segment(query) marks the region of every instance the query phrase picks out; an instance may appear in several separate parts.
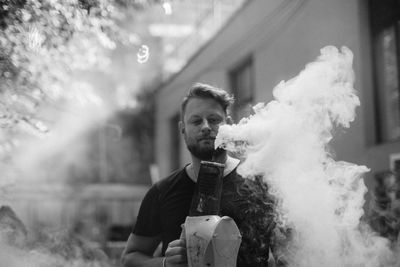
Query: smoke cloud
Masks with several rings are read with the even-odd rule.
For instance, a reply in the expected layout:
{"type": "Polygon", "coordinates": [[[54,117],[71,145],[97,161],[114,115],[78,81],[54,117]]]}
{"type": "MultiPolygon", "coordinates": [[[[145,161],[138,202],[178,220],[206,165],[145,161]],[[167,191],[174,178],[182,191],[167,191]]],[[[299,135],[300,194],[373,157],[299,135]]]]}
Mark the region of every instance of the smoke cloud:
{"type": "Polygon", "coordinates": [[[372,232],[367,225],[361,223],[360,219],[363,214],[364,194],[368,191],[363,181],[363,175],[370,170],[365,166],[335,160],[329,151],[329,144],[336,128],[348,128],[355,117],[355,108],[361,104],[353,88],[354,76],[352,67],[353,53],[345,46],[339,51],[336,47],[328,46],[320,50],[321,54],[315,62],[311,63],[296,77],[286,82],[282,81],[273,90],[274,100],[267,104],[261,103],[253,107],[255,114],[243,119],[237,125],[225,125],[220,127],[215,146],[224,146],[228,151],[244,153],[245,159],[237,171],[246,178],[261,174],[278,201],[279,226],[292,229],[290,241],[283,249],[290,266],[372,266],[395,266],[395,260],[388,241],[372,232]]]}

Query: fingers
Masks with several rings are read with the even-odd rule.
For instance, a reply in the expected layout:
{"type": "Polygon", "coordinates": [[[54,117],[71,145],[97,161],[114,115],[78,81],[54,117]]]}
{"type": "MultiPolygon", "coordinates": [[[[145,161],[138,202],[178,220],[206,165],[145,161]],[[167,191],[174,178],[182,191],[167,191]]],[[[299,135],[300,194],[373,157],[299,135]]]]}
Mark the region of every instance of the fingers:
{"type": "Polygon", "coordinates": [[[184,239],[179,239],[172,241],[168,244],[168,248],[177,247],[186,247],[186,244],[184,239]]]}
{"type": "Polygon", "coordinates": [[[166,260],[167,266],[175,266],[179,264],[182,264],[182,266],[186,266],[187,261],[186,256],[180,255],[176,255],[172,256],[166,256],[166,260]]]}
{"type": "Polygon", "coordinates": [[[181,266],[186,266],[187,260],[186,250],[185,241],[183,240],[178,239],[173,241],[169,243],[166,251],[165,254],[167,265],[168,266],[180,266],[180,264],[185,264],[181,266]]]}
{"type": "Polygon", "coordinates": [[[186,249],[182,247],[174,247],[170,248],[167,248],[166,253],[165,251],[165,256],[169,256],[180,255],[186,255],[186,249]]]}

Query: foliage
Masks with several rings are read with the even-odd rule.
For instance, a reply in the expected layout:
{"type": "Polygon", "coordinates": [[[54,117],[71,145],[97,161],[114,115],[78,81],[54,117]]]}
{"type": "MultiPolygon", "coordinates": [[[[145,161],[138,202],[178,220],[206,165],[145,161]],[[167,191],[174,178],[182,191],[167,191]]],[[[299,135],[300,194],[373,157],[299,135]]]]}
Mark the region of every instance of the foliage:
{"type": "Polygon", "coordinates": [[[132,0],[14,0],[10,1],[0,0],[0,128],[9,130],[13,130],[17,124],[23,123],[40,132],[45,132],[49,130],[40,119],[38,115],[38,109],[43,105],[49,103],[56,106],[62,101],[75,101],[83,104],[92,103],[96,104],[100,101],[97,95],[93,92],[91,87],[76,78],[78,73],[88,70],[103,69],[108,63],[108,51],[115,49],[117,43],[128,44],[135,44],[139,41],[136,35],[127,33],[119,25],[125,14],[154,1],[132,0]]]}

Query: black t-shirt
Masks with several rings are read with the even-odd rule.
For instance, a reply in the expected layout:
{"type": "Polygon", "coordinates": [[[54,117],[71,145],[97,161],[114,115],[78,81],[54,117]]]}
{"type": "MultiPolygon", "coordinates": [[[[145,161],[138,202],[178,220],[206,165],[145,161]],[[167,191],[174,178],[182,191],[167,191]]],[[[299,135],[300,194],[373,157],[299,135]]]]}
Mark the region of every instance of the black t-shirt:
{"type": "MultiPolygon", "coordinates": [[[[220,210],[221,216],[229,216],[235,221],[242,235],[242,241],[238,257],[237,266],[267,266],[268,253],[270,242],[270,235],[271,231],[274,226],[272,209],[273,205],[271,198],[268,194],[266,185],[257,180],[255,181],[243,178],[234,171],[223,178],[223,185],[220,210]]],[[[166,178],[153,185],[143,199],[133,231],[134,234],[142,236],[161,236],[163,244],[162,253],[164,256],[168,243],[179,238],[182,230],[180,226],[184,223],[189,211],[193,193],[195,188],[195,183],[189,177],[184,168],[173,173],[166,178]]]]}

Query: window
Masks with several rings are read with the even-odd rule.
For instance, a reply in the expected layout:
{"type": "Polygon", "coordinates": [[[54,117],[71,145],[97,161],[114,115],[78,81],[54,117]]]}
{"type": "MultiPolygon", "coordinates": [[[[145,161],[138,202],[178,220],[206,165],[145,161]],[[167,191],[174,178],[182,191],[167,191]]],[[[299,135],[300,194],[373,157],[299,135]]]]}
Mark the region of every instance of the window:
{"type": "Polygon", "coordinates": [[[180,166],[180,145],[181,135],[179,129],[180,113],[178,112],[177,114],[173,116],[170,120],[170,141],[171,139],[170,146],[170,170],[172,171],[178,169],[180,166]]]}
{"type": "Polygon", "coordinates": [[[251,57],[249,57],[236,67],[229,73],[232,91],[235,97],[235,103],[233,112],[234,118],[237,121],[244,117],[249,116],[252,112],[252,107],[254,91],[254,78],[253,61],[251,57]]]}
{"type": "Polygon", "coordinates": [[[377,107],[377,128],[378,142],[386,142],[400,140],[400,94],[399,81],[400,51],[400,1],[396,0],[370,0],[370,13],[371,23],[372,43],[374,58],[375,86],[375,91],[377,107]]]}

